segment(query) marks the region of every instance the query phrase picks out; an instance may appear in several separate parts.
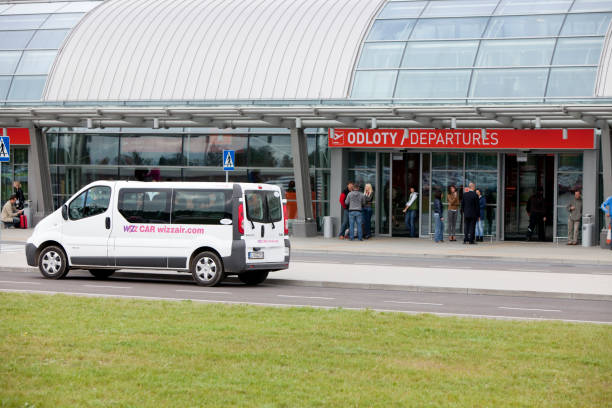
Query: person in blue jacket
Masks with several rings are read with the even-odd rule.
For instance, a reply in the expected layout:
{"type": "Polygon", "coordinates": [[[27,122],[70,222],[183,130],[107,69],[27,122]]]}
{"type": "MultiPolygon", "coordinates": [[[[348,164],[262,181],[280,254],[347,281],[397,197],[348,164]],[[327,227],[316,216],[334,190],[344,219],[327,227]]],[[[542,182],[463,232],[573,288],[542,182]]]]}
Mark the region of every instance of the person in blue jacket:
{"type": "MultiPolygon", "coordinates": [[[[610,196],[602,203],[600,207],[603,212],[604,210],[604,212],[606,216],[606,224],[610,225],[610,224],[612,220],[611,216],[612,208],[612,196],[610,196]]],[[[611,251],[612,249],[612,244],[610,247],[611,251]]]]}
{"type": "Polygon", "coordinates": [[[486,199],[482,193],[480,189],[476,189],[475,191],[479,199],[479,207],[480,211],[478,220],[476,224],[476,229],[475,233],[476,237],[476,241],[483,242],[484,238],[484,223],[486,208],[486,199]]]}

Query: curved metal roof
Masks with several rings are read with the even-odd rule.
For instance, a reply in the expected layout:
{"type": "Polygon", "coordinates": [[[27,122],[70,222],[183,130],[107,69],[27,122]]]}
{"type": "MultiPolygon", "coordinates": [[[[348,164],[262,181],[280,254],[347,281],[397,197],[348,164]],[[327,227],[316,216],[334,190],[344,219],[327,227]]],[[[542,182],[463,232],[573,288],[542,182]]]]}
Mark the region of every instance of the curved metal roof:
{"type": "Polygon", "coordinates": [[[353,68],[365,33],[384,0],[165,0],[109,0],[87,15],[72,32],[60,51],[46,85],[43,101],[168,100],[277,99],[347,98],[353,68]]]}

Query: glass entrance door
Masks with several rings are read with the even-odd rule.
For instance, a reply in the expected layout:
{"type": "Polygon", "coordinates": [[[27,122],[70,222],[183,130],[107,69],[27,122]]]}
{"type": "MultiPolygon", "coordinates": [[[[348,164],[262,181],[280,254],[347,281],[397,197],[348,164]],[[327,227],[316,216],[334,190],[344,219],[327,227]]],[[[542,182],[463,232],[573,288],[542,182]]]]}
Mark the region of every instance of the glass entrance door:
{"type": "MultiPolygon", "coordinates": [[[[527,201],[541,188],[543,192],[546,211],[545,236],[545,241],[551,241],[553,234],[554,192],[554,154],[528,154],[525,161],[518,162],[516,154],[506,154],[505,158],[504,219],[504,240],[525,240],[527,228],[529,224],[529,216],[527,212],[527,201]]],[[[538,231],[532,237],[537,237],[538,231]]]]}
{"type": "MultiPolygon", "coordinates": [[[[409,199],[411,186],[418,193],[420,190],[420,153],[414,153],[392,152],[391,155],[391,168],[392,186],[390,200],[391,209],[389,210],[392,215],[392,236],[409,236],[409,231],[405,222],[405,214],[402,212],[409,199]]],[[[414,221],[415,225],[416,236],[419,237],[419,228],[418,209],[417,216],[414,221]]],[[[417,205],[419,209],[420,202],[419,198],[417,205]]]]}

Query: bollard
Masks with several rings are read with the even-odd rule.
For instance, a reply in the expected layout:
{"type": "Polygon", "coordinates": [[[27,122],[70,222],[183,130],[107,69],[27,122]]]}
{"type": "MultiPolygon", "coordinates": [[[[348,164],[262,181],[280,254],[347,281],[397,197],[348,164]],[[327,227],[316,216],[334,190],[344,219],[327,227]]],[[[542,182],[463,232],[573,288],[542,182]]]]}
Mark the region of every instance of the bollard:
{"type": "Polygon", "coordinates": [[[333,228],[333,220],[331,216],[324,216],[323,219],[323,226],[324,238],[333,238],[334,233],[333,228]]]}
{"type": "Polygon", "coordinates": [[[593,234],[594,230],[593,217],[589,214],[585,214],[582,219],[582,247],[589,247],[593,245],[593,234]]]}

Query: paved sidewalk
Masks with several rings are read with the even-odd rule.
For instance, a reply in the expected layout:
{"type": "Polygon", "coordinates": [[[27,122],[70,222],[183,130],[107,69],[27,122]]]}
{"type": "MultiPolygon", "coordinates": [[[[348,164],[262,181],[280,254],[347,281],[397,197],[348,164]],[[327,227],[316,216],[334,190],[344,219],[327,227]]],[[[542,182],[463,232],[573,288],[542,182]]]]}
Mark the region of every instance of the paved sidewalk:
{"type": "MultiPolygon", "coordinates": [[[[484,243],[474,246],[446,242],[442,244],[420,239],[378,238],[362,242],[317,238],[292,238],[292,250],[304,253],[313,252],[343,253],[398,256],[447,257],[473,257],[484,259],[526,260],[524,271],[495,270],[494,263],[487,270],[438,267],[402,267],[386,265],[373,265],[359,262],[358,257],[351,257],[355,264],[347,265],[322,262],[293,261],[289,270],[271,273],[268,282],[310,286],[408,290],[412,291],[554,297],[576,299],[612,300],[612,274],[553,273],[530,270],[528,262],[558,262],[568,264],[610,264],[612,269],[612,251],[603,250],[597,247],[588,248],[542,243],[505,242],[501,243],[484,243]]],[[[1,230],[2,244],[0,248],[0,270],[26,271],[35,269],[27,266],[22,243],[31,235],[31,230],[1,230]]]]}
{"type": "Polygon", "coordinates": [[[485,242],[474,245],[465,245],[461,242],[451,242],[447,241],[437,244],[430,240],[417,238],[400,238],[378,237],[369,240],[359,241],[341,240],[337,238],[327,239],[320,237],[313,238],[291,238],[292,250],[337,253],[344,252],[383,255],[394,255],[424,257],[432,256],[439,257],[462,257],[488,259],[522,260],[526,262],[543,262],[573,264],[608,264],[612,265],[612,251],[594,247],[569,246],[564,243],[557,244],[551,243],[509,241],[499,242],[485,242]]]}

